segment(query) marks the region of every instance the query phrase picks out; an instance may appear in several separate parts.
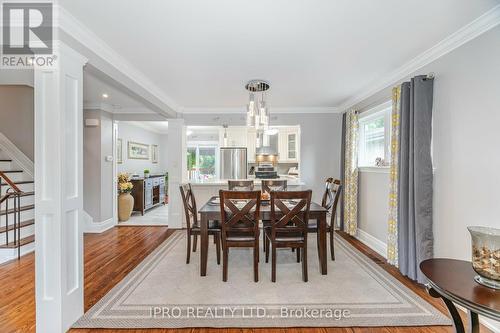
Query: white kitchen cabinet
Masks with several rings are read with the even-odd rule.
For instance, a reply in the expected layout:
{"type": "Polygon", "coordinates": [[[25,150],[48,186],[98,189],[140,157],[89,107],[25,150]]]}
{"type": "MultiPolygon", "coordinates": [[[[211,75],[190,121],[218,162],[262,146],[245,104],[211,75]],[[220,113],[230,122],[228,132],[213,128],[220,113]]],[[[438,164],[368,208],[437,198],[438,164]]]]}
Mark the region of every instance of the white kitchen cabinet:
{"type": "Polygon", "coordinates": [[[282,163],[299,163],[300,157],[300,128],[293,126],[291,127],[280,128],[279,133],[279,161],[282,163]]]}
{"type": "Polygon", "coordinates": [[[220,143],[220,147],[247,147],[247,129],[242,126],[236,126],[232,127],[227,127],[227,145],[224,145],[224,129],[221,129],[219,133],[220,143]]]}

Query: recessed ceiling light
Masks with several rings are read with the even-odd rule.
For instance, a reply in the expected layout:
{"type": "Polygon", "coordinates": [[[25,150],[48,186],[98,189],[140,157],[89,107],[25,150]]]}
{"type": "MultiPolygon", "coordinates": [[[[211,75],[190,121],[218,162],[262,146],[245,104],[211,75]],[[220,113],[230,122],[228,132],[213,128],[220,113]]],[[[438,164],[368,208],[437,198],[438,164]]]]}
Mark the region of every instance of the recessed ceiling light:
{"type": "Polygon", "coordinates": [[[106,93],[103,93],[102,96],[105,100],[107,98],[110,96],[106,93]]]}
{"type": "Polygon", "coordinates": [[[187,136],[189,136],[193,134],[193,131],[191,130],[187,130],[186,133],[187,136]]]}

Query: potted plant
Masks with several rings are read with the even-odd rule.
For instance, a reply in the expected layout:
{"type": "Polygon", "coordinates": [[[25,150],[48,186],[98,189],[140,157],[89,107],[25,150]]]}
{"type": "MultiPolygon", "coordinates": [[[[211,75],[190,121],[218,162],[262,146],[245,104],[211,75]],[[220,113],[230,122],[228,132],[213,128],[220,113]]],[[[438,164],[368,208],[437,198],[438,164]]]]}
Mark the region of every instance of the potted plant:
{"type": "Polygon", "coordinates": [[[129,175],[126,173],[120,173],[118,176],[118,189],[119,193],[118,202],[118,213],[119,221],[123,222],[128,220],[130,218],[134,204],[134,197],[130,194],[133,188],[133,184],[130,181],[129,175]]]}
{"type": "Polygon", "coordinates": [[[144,172],[144,178],[149,178],[150,174],[150,170],[149,169],[145,169],[144,172]]]}

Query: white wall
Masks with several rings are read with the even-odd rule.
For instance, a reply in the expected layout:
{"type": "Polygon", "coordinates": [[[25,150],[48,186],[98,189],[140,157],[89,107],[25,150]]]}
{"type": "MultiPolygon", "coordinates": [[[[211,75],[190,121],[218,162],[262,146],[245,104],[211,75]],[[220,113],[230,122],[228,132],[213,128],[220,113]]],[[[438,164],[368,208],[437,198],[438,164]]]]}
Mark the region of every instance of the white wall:
{"type": "MultiPolygon", "coordinates": [[[[301,176],[307,187],[313,189],[313,200],[320,201],[323,193],[325,178],[332,177],[340,178],[340,160],[342,116],[339,114],[314,114],[272,114],[271,125],[300,125],[301,129],[301,154],[300,158],[301,176]]],[[[224,122],[231,126],[241,125],[245,125],[245,114],[185,114],[184,117],[186,126],[204,125],[207,126],[221,126],[224,122]]]]}
{"type": "Polygon", "coordinates": [[[360,171],[359,176],[359,180],[358,195],[359,199],[358,212],[359,216],[358,223],[359,228],[377,239],[385,243],[387,238],[388,205],[389,185],[389,172],[360,171]]]}
{"type": "MultiPolygon", "coordinates": [[[[410,76],[435,72],[433,120],[433,153],[435,173],[434,182],[434,222],[435,256],[470,260],[470,238],[466,227],[470,225],[482,225],[500,228],[500,208],[497,189],[500,188],[500,156],[499,152],[500,134],[498,127],[500,120],[500,27],[496,27],[437,60],[410,76]]],[[[358,104],[358,109],[365,110],[390,98],[391,86],[358,104]]],[[[373,218],[372,224],[376,224],[382,218],[373,218]]],[[[386,223],[375,228],[386,229],[386,223]]]]}
{"type": "MultiPolygon", "coordinates": [[[[434,257],[446,257],[467,260],[471,260],[471,245],[467,226],[478,225],[500,228],[500,205],[498,189],[500,188],[500,129],[500,25],[410,75],[413,76],[435,72],[433,119],[433,155],[435,172],[434,181],[434,257]]],[[[365,109],[390,98],[390,86],[359,104],[358,109],[365,109]]],[[[363,221],[364,229],[369,224],[373,233],[380,236],[387,226],[380,211],[378,216],[373,215],[367,222],[363,221]]],[[[367,204],[362,197],[360,207],[367,204]]],[[[378,191],[375,187],[370,191],[378,191]]]]}
{"type": "Polygon", "coordinates": [[[118,172],[137,173],[142,176],[144,169],[149,169],[152,174],[159,173],[164,174],[167,170],[167,159],[168,154],[166,150],[167,144],[166,145],[167,136],[140,127],[127,122],[120,121],[118,124],[118,138],[123,139],[123,163],[117,165],[118,172]],[[159,157],[158,163],[154,164],[151,161],[151,152],[150,155],[149,160],[141,160],[129,159],[127,147],[129,141],[151,145],[155,144],[158,145],[159,157]]]}
{"type": "Polygon", "coordinates": [[[95,223],[107,221],[113,217],[113,163],[106,160],[106,156],[113,156],[113,121],[111,115],[105,111],[95,110],[86,110],[84,113],[84,119],[83,140],[84,150],[83,154],[84,160],[84,209],[93,219],[95,223]],[[99,125],[95,127],[89,127],[85,126],[85,119],[98,119],[99,125]]]}

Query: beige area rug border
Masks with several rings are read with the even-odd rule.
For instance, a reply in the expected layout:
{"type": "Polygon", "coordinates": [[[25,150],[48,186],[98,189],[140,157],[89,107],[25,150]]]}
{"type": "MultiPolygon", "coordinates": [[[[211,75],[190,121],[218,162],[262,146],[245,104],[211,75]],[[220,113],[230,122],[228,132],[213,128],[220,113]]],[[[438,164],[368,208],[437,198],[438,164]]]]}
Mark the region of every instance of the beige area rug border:
{"type": "MultiPolygon", "coordinates": [[[[137,284],[144,279],[169,252],[174,247],[178,245],[186,236],[184,231],[178,230],[170,236],[74,324],[73,328],[146,328],[223,327],[346,327],[417,326],[450,325],[450,320],[430,304],[416,294],[342,238],[336,235],[336,245],[363,268],[373,278],[395,297],[399,302],[387,303],[345,303],[323,304],[308,303],[298,304],[271,304],[260,305],[266,308],[273,317],[259,318],[248,318],[242,313],[238,316],[229,318],[155,318],[151,316],[151,307],[158,306],[162,307],[177,306],[177,304],[152,304],[143,306],[143,310],[139,316],[136,309],[127,309],[127,307],[139,307],[135,305],[116,304],[130,294],[137,284]],[[296,309],[307,308],[322,309],[329,308],[340,309],[347,308],[351,310],[351,317],[337,320],[329,318],[282,318],[274,315],[283,306],[296,309]],[[412,305],[420,312],[404,312],[406,308],[411,311],[412,305]],[[378,313],[372,313],[375,308],[378,313]]],[[[204,307],[223,307],[223,304],[205,304],[204,307]]],[[[257,304],[244,303],[241,307],[260,306],[257,304]]],[[[232,304],[227,306],[235,307],[239,304],[232,304]]],[[[183,304],[179,307],[188,307],[189,305],[183,304]]]]}

